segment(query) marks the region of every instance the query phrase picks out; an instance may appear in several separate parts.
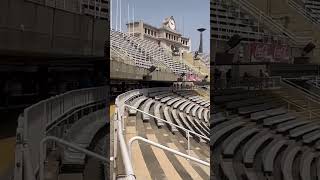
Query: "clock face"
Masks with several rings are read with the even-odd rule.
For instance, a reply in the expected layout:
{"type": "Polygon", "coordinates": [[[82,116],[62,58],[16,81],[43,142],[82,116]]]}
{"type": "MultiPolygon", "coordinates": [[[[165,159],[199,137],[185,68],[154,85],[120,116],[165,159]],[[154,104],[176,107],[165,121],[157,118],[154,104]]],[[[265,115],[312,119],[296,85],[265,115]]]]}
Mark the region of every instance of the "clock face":
{"type": "Polygon", "coordinates": [[[169,22],[169,28],[172,28],[170,29],[175,30],[176,27],[175,22],[173,19],[170,19],[169,22]]]}

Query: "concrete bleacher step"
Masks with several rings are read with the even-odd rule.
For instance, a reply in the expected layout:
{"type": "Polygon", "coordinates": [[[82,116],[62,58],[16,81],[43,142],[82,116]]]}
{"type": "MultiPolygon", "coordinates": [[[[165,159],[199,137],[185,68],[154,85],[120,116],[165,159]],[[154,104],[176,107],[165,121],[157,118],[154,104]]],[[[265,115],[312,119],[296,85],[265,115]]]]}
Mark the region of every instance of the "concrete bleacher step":
{"type": "MultiPolygon", "coordinates": [[[[190,162],[190,161],[149,145],[143,143],[139,143],[141,153],[144,158],[146,169],[142,170],[149,173],[150,179],[163,179],[161,178],[170,179],[208,179],[209,174],[206,174],[199,165],[190,162]]],[[[172,148],[181,150],[184,153],[186,153],[186,139],[182,135],[176,134],[171,134],[169,129],[166,126],[160,129],[157,126],[155,121],[151,117],[151,121],[143,122],[141,118],[141,113],[137,113],[137,117],[129,117],[134,118],[136,131],[136,135],[139,135],[147,138],[155,142],[160,142],[160,143],[172,148]]],[[[152,114],[154,110],[154,105],[149,109],[152,114]]],[[[203,148],[199,148],[199,152],[203,150],[203,148]]],[[[198,143],[191,141],[196,144],[198,143]]],[[[208,148],[205,149],[208,151],[208,148]]],[[[201,155],[201,153],[197,155],[201,155]]]]}
{"type": "Polygon", "coordinates": [[[58,180],[83,180],[83,174],[81,173],[75,173],[69,174],[65,173],[67,174],[59,174],[58,180]]]}

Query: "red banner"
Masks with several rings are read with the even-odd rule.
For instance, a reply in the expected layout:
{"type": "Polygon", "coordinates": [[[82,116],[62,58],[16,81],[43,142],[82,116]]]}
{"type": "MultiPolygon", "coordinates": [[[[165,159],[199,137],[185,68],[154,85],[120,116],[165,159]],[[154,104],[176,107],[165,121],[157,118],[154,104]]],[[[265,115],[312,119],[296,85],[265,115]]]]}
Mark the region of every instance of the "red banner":
{"type": "Polygon", "coordinates": [[[285,45],[270,44],[260,43],[252,43],[251,45],[250,43],[251,61],[254,62],[289,62],[289,46],[285,45]]]}

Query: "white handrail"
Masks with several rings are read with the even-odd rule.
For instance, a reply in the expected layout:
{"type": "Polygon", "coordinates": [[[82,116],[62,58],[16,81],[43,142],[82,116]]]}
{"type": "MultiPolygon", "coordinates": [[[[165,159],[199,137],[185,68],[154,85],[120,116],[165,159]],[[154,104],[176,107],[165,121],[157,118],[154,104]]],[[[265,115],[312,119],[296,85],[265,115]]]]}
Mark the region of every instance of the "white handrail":
{"type": "Polygon", "coordinates": [[[121,113],[119,113],[123,110],[118,108],[115,110],[119,111],[117,113],[117,130],[118,138],[120,145],[121,148],[120,149],[122,157],[123,162],[125,166],[125,168],[124,166],[127,175],[130,176],[130,175],[134,176],[134,173],[131,160],[130,159],[127,148],[123,135],[123,127],[121,113]]]}
{"type": "MultiPolygon", "coordinates": [[[[45,146],[44,146],[46,142],[50,140],[66,146],[81,152],[98,159],[107,163],[109,162],[109,160],[108,158],[96,153],[90,151],[86,149],[72,143],[56,137],[52,136],[47,136],[41,140],[40,145],[40,149],[39,162],[40,166],[39,173],[39,178],[40,180],[44,180],[44,168],[45,154],[44,150],[45,146]]],[[[129,174],[128,179],[135,180],[133,174],[129,174]]]]}
{"type": "Polygon", "coordinates": [[[132,138],[131,138],[128,143],[128,147],[130,158],[131,160],[132,156],[132,152],[131,148],[134,141],[138,141],[139,140],[151,145],[152,145],[163,150],[165,150],[182,157],[187,159],[190,160],[194,161],[203,165],[210,167],[210,163],[196,158],[189,155],[185,154],[173,149],[167,147],[158,143],[151,141],[140,136],[136,136],[132,138]]]}

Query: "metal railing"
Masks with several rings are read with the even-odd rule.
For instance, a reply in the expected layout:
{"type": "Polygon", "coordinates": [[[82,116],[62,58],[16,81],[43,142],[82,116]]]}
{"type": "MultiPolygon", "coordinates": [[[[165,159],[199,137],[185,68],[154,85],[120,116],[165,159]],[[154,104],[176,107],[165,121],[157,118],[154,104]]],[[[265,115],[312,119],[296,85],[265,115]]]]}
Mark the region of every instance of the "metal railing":
{"type": "Polygon", "coordinates": [[[25,109],[23,113],[19,116],[17,132],[16,156],[15,158],[16,164],[21,164],[21,166],[15,166],[15,180],[22,180],[23,178],[27,180],[32,180],[36,179],[39,169],[39,147],[40,143],[47,135],[47,128],[56,123],[59,119],[63,118],[66,114],[74,112],[73,110],[83,106],[86,106],[99,101],[107,101],[108,88],[105,86],[103,87],[99,87],[76,90],[71,91],[41,101],[25,109]]]}
{"type": "Polygon", "coordinates": [[[41,140],[39,150],[40,148],[40,155],[39,162],[40,166],[39,173],[39,178],[40,180],[44,180],[44,171],[45,155],[45,151],[44,153],[45,147],[45,143],[48,141],[53,141],[63,145],[71,148],[78,151],[83,153],[87,155],[95,158],[101,161],[108,163],[109,161],[109,159],[96,153],[90,151],[77,145],[59,138],[52,136],[47,136],[41,140]]]}
{"type": "Polygon", "coordinates": [[[187,149],[189,152],[190,148],[190,135],[192,135],[192,134],[199,137],[200,138],[207,140],[209,143],[210,139],[210,138],[207,137],[190,130],[183,127],[175,124],[166,120],[162,119],[151,114],[143,111],[127,104],[125,104],[124,107],[129,107],[127,108],[133,109],[143,114],[145,114],[162,122],[171,125],[169,126],[173,126],[186,132],[187,140],[187,147],[188,147],[187,149]]]}
{"type": "Polygon", "coordinates": [[[309,21],[313,24],[318,25],[320,24],[319,20],[311,15],[312,14],[308,12],[307,9],[305,9],[298,4],[298,3],[293,0],[287,0],[289,6],[296,10],[299,13],[303,16],[309,21]]]}
{"type": "MultiPolygon", "coordinates": [[[[130,148],[128,151],[129,146],[125,142],[124,133],[125,127],[124,122],[125,112],[125,108],[131,108],[145,114],[158,120],[181,129],[187,132],[188,142],[188,149],[190,149],[190,134],[193,134],[199,137],[210,141],[209,138],[179,126],[145,112],[126,104],[126,102],[132,98],[141,94],[148,95],[146,94],[150,93],[163,90],[173,90],[166,87],[158,88],[160,87],[156,88],[142,89],[129,91],[120,95],[116,98],[115,105],[115,110],[114,123],[117,125],[114,125],[114,131],[113,129],[114,134],[113,157],[110,158],[113,160],[114,167],[116,170],[117,166],[117,160],[116,162],[118,156],[117,151],[119,145],[123,165],[124,165],[126,177],[129,179],[135,179],[133,168],[130,156],[130,148]]],[[[157,143],[149,142],[151,145],[151,143],[159,148],[165,148],[165,150],[171,149],[169,150],[174,153],[175,150],[169,148],[157,143]]],[[[192,158],[193,161],[198,158],[191,157],[187,155],[183,155],[186,159],[192,158]]],[[[203,160],[198,159],[198,162],[203,164],[208,165],[207,162],[201,161],[203,160]]]]}
{"type": "Polygon", "coordinates": [[[193,157],[189,155],[182,153],[181,152],[167,147],[158,143],[156,143],[147,139],[143,138],[139,136],[134,136],[136,137],[131,138],[128,143],[128,147],[130,158],[131,160],[132,156],[132,148],[131,148],[134,141],[138,141],[139,140],[156,147],[161,149],[164,150],[168,151],[172,153],[187,159],[190,160],[194,161],[203,165],[210,167],[210,163],[208,162],[203,161],[199,159],[193,157]]]}
{"type": "Polygon", "coordinates": [[[283,83],[285,83],[290,86],[294,88],[300,92],[311,100],[315,102],[320,104],[319,99],[320,101],[320,95],[313,92],[298,85],[297,85],[290,81],[291,80],[295,79],[296,80],[299,78],[282,78],[281,81],[283,83]]]}
{"type": "Polygon", "coordinates": [[[223,89],[231,87],[245,88],[256,90],[258,89],[263,90],[272,89],[276,89],[280,88],[281,76],[274,76],[270,77],[249,77],[236,80],[237,79],[231,79],[229,82],[225,79],[216,79],[214,83],[215,84],[214,87],[218,89],[223,89]]]}
{"type": "Polygon", "coordinates": [[[281,87],[286,90],[293,93],[298,96],[303,98],[299,101],[304,101],[302,102],[306,103],[306,107],[304,107],[293,101],[282,97],[283,101],[284,99],[288,104],[288,109],[290,109],[291,105],[292,105],[302,110],[303,111],[299,113],[307,113],[310,120],[313,117],[320,117],[320,108],[320,95],[314,93],[310,91],[291,82],[290,81],[290,80],[295,79],[295,80],[300,79],[304,79],[304,77],[300,77],[302,78],[283,78],[281,81],[281,87]],[[317,106],[314,108],[312,107],[312,103],[317,106]]]}

